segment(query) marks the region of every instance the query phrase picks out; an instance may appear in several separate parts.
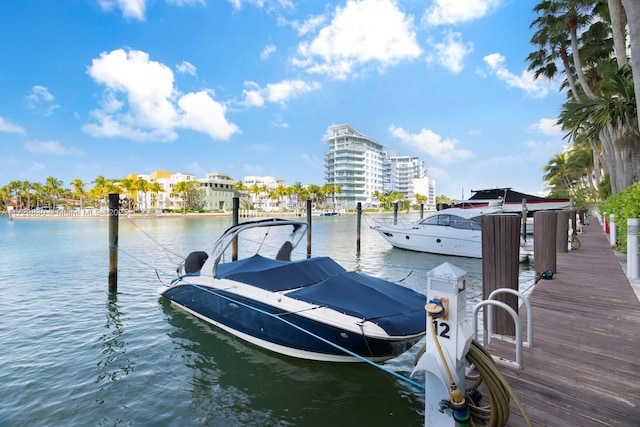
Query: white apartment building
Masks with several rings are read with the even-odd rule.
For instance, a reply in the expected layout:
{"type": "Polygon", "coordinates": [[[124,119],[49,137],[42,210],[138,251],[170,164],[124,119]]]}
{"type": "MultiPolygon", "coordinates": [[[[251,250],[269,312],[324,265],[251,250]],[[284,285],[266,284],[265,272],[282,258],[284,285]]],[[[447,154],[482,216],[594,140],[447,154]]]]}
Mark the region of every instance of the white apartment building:
{"type": "Polygon", "coordinates": [[[329,147],[325,154],[325,180],[328,185],[336,185],[340,187],[340,192],[336,194],[336,209],[353,208],[361,201],[363,207],[379,207],[379,200],[373,196],[377,192],[385,194],[392,191],[401,192],[407,200],[414,201],[416,194],[428,196],[428,206],[435,206],[435,181],[429,179],[426,175],[425,162],[414,156],[389,156],[384,150],[383,145],[367,137],[347,124],[330,126],[324,140],[329,147]]]}
{"type": "Polygon", "coordinates": [[[414,198],[416,194],[418,194],[429,197],[425,206],[430,209],[436,209],[436,181],[426,176],[421,178],[415,178],[413,181],[414,198]]]}
{"type": "Polygon", "coordinates": [[[188,181],[195,180],[195,175],[182,173],[176,173],[164,171],[155,171],[148,175],[140,174],[134,174],[130,175],[134,179],[141,178],[151,183],[158,182],[163,190],[157,193],[149,192],[138,191],[136,199],[141,210],[160,210],[169,208],[174,209],[182,207],[182,199],[178,196],[172,196],[171,193],[175,184],[182,181],[188,181]]]}
{"type": "Polygon", "coordinates": [[[379,202],[373,195],[376,191],[383,192],[384,172],[386,154],[383,150],[383,145],[367,137],[347,124],[330,126],[324,140],[329,148],[325,153],[325,180],[328,185],[335,185],[340,187],[340,192],[335,195],[336,204],[333,208],[337,209],[354,208],[360,201],[363,207],[378,206],[379,202]]]}
{"type": "Polygon", "coordinates": [[[414,156],[391,156],[389,159],[388,175],[385,184],[385,191],[395,191],[401,193],[409,200],[413,200],[416,194],[421,194],[427,197],[427,194],[417,191],[414,187],[414,180],[422,178],[426,176],[425,162],[414,156]]]}

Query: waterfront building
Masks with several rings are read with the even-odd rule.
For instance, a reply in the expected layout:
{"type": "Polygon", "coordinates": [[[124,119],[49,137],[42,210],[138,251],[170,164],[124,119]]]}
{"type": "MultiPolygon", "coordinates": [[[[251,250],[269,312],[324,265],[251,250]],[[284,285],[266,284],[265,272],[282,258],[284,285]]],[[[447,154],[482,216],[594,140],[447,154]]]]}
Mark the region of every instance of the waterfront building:
{"type": "Polygon", "coordinates": [[[425,162],[414,156],[390,156],[388,159],[388,180],[389,186],[388,191],[393,191],[398,192],[404,195],[405,199],[410,200],[415,200],[415,194],[421,194],[428,197],[428,194],[417,191],[414,186],[414,180],[424,178],[426,174],[425,162]]]}
{"type": "Polygon", "coordinates": [[[267,212],[285,209],[295,209],[297,201],[297,197],[284,194],[275,194],[277,188],[286,188],[287,186],[284,180],[271,176],[245,176],[243,179],[243,185],[247,190],[251,199],[254,209],[267,212]]]}
{"type": "Polygon", "coordinates": [[[204,209],[212,211],[230,211],[233,207],[233,198],[237,196],[239,199],[241,208],[248,208],[249,202],[247,192],[235,189],[236,183],[229,175],[218,173],[207,173],[205,178],[198,179],[204,192],[204,209]]]}
{"type": "Polygon", "coordinates": [[[157,170],[148,175],[140,174],[133,174],[128,177],[135,175],[137,180],[139,178],[146,180],[151,184],[157,182],[162,190],[156,193],[149,191],[143,192],[138,189],[136,199],[141,210],[149,210],[161,211],[164,209],[178,209],[182,207],[182,200],[180,196],[171,194],[174,186],[179,182],[184,181],[191,181],[196,179],[195,175],[183,173],[176,173],[157,170]]]}
{"type": "Polygon", "coordinates": [[[377,192],[384,194],[395,192],[403,194],[405,199],[415,202],[415,195],[420,194],[428,197],[428,206],[435,205],[435,182],[426,176],[425,162],[414,156],[390,156],[382,144],[367,137],[347,124],[329,126],[324,139],[329,148],[325,153],[325,184],[340,186],[340,192],[335,194],[336,209],[354,208],[359,201],[363,207],[379,207],[380,201],[373,195],[377,192]],[[424,185],[418,191],[416,185],[424,185]]]}
{"type": "MultiPolygon", "coordinates": [[[[425,207],[429,209],[436,209],[436,184],[435,180],[431,179],[427,176],[422,177],[413,179],[413,185],[414,195],[419,194],[427,197],[427,202],[425,207]]],[[[414,203],[418,202],[414,199],[414,203]]]]}
{"type": "Polygon", "coordinates": [[[340,187],[340,192],[335,194],[335,209],[343,209],[354,208],[359,201],[363,207],[379,206],[379,202],[374,196],[374,192],[383,192],[385,160],[387,156],[383,149],[383,145],[364,135],[347,124],[330,126],[324,140],[329,148],[325,153],[325,180],[327,184],[340,187]]]}

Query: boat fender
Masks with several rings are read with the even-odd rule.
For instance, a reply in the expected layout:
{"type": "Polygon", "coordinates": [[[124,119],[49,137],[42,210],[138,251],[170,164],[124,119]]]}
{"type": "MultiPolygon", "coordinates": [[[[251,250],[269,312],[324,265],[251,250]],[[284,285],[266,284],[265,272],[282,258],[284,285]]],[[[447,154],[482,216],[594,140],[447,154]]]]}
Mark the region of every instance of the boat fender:
{"type": "Polygon", "coordinates": [[[199,275],[201,269],[204,264],[208,258],[208,254],[203,251],[195,251],[188,255],[184,262],[184,271],[185,275],[199,275]]]}

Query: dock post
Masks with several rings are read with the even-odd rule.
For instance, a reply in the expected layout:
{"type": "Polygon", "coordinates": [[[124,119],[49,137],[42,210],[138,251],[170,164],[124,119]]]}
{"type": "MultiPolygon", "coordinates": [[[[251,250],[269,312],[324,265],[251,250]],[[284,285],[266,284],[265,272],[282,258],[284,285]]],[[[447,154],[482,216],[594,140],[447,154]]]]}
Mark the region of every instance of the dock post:
{"type": "Polygon", "coordinates": [[[640,279],[640,261],[638,252],[639,248],[639,238],[638,236],[640,232],[640,219],[636,218],[629,218],[627,221],[627,279],[640,279]]]}
{"type": "Polygon", "coordinates": [[[443,407],[442,402],[448,402],[453,398],[450,394],[452,378],[458,390],[465,392],[465,382],[466,357],[473,338],[472,326],[466,314],[466,303],[467,299],[466,284],[467,275],[465,271],[446,262],[427,273],[427,318],[425,344],[425,350],[413,371],[425,371],[425,410],[424,427],[452,427],[464,425],[458,417],[466,415],[459,410],[455,419],[452,409],[443,407]],[[451,378],[446,374],[445,366],[449,371],[451,378]],[[438,349],[442,348],[442,354],[438,349]]]}
{"type": "Polygon", "coordinates": [[[420,205],[420,219],[423,219],[424,215],[424,205],[422,202],[420,205]]]}
{"type": "Polygon", "coordinates": [[[312,242],[312,204],[310,199],[307,199],[306,202],[307,222],[308,226],[307,235],[307,258],[311,258],[312,248],[311,246],[312,242]]]}
{"type": "Polygon", "coordinates": [[[609,219],[610,217],[609,224],[609,230],[610,246],[614,249],[617,245],[617,227],[615,222],[615,218],[614,214],[610,214],[609,219]]]}
{"type": "Polygon", "coordinates": [[[554,211],[538,211],[534,213],[534,264],[536,275],[541,274],[547,271],[556,272],[557,268],[556,259],[557,261],[556,241],[558,213],[554,211]]]}
{"type": "MultiPolygon", "coordinates": [[[[482,265],[483,287],[483,300],[488,298],[495,289],[505,288],[518,290],[519,282],[520,224],[521,219],[520,214],[497,214],[482,216],[482,265]]],[[[493,330],[499,335],[515,336],[515,325],[509,314],[504,310],[499,310],[494,317],[495,323],[493,330]]],[[[507,304],[517,313],[518,309],[518,298],[514,295],[505,293],[496,298],[507,304]]]]}
{"type": "Polygon", "coordinates": [[[526,241],[527,231],[527,217],[528,213],[527,208],[527,199],[523,197],[522,202],[522,223],[521,228],[522,238],[525,242],[526,241]]]}
{"type": "MultiPolygon", "coordinates": [[[[568,242],[569,220],[569,211],[558,211],[557,218],[556,248],[557,252],[568,252],[568,242]]],[[[534,256],[535,258],[535,251],[534,256]]]]}
{"type": "Polygon", "coordinates": [[[361,249],[361,223],[362,207],[361,202],[357,202],[357,225],[356,236],[357,234],[356,248],[357,254],[359,254],[361,249]]]}
{"type": "Polygon", "coordinates": [[[398,202],[395,202],[394,205],[394,215],[393,224],[395,225],[397,224],[398,216],[398,202]]]}
{"type": "Polygon", "coordinates": [[[119,194],[115,193],[110,193],[108,197],[109,230],[109,262],[108,285],[108,291],[111,293],[116,293],[117,291],[118,254],[118,244],[119,198],[119,194]]]}
{"type": "MultiPolygon", "coordinates": [[[[239,197],[233,197],[232,202],[232,225],[237,225],[239,222],[239,197]]],[[[232,261],[238,261],[238,242],[237,237],[232,240],[232,261]]]]}

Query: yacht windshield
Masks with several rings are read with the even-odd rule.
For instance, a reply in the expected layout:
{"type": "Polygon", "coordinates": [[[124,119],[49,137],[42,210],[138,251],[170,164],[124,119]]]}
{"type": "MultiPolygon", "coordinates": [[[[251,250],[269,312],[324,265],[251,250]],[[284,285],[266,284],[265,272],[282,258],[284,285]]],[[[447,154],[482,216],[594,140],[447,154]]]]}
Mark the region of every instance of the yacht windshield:
{"type": "Polygon", "coordinates": [[[454,228],[461,229],[476,230],[481,231],[481,223],[479,217],[471,218],[465,218],[455,215],[443,214],[441,215],[436,215],[428,217],[419,222],[422,225],[427,225],[450,226],[454,228]]]}

